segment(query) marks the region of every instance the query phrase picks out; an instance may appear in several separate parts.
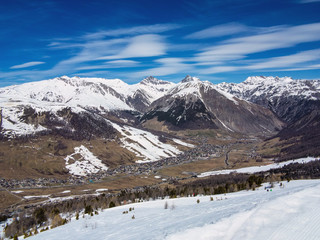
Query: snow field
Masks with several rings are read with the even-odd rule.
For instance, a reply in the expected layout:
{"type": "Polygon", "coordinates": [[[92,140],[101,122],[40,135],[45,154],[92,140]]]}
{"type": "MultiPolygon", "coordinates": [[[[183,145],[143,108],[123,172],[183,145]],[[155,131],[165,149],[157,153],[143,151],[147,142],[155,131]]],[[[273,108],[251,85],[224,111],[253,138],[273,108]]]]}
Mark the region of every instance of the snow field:
{"type": "MultiPolygon", "coordinates": [[[[171,157],[181,153],[181,152],[177,147],[161,142],[157,136],[149,132],[138,129],[133,127],[127,126],[121,126],[116,124],[109,121],[116,130],[123,136],[121,139],[123,146],[124,147],[135,154],[137,157],[141,157],[143,160],[135,161],[138,163],[142,163],[156,161],[162,158],[171,157]]],[[[181,145],[188,146],[192,145],[188,144],[176,139],[175,142],[181,145]]]]}
{"type": "Polygon", "coordinates": [[[285,187],[281,188],[277,185],[272,192],[268,192],[262,187],[254,191],[244,191],[222,195],[213,195],[214,201],[210,201],[210,196],[205,196],[160,200],[131,204],[105,210],[98,215],[91,217],[87,216],[78,220],[73,219],[70,223],[34,236],[29,239],[114,239],[243,239],[309,239],[319,239],[320,235],[320,207],[319,203],[320,191],[320,180],[302,180],[298,181],[284,182],[285,187]],[[135,210],[123,215],[122,213],[130,208],[135,210]],[[168,209],[163,209],[166,202],[168,203],[168,209]],[[131,219],[134,214],[135,219],[131,219]],[[196,203],[198,198],[200,202],[196,203]]]}
{"type": "Polygon", "coordinates": [[[65,158],[66,163],[66,167],[69,171],[70,174],[75,175],[81,176],[85,176],[92,173],[96,173],[101,170],[105,172],[108,168],[102,162],[102,161],[92,154],[85,146],[81,145],[80,147],[76,147],[74,148],[75,152],[73,154],[69,155],[65,158]],[[76,155],[80,156],[80,158],[76,158],[76,155]],[[74,163],[69,163],[72,161],[74,163]]]}

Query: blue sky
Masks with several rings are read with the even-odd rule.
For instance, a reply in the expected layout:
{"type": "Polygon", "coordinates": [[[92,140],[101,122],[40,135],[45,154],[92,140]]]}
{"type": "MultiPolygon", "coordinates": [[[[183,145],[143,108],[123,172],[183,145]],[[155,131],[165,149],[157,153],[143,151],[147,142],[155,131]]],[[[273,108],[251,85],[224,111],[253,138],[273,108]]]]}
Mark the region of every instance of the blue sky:
{"type": "Polygon", "coordinates": [[[164,80],[179,81],[187,74],[215,83],[224,82],[240,82],[253,75],[282,76],[290,76],[297,79],[320,79],[320,0],[223,0],[191,0],[181,1],[105,0],[76,1],[72,0],[11,0],[2,2],[0,9],[0,50],[1,54],[0,77],[0,86],[4,86],[52,78],[64,75],[86,77],[119,78],[129,83],[135,83],[150,75],[164,80]]]}

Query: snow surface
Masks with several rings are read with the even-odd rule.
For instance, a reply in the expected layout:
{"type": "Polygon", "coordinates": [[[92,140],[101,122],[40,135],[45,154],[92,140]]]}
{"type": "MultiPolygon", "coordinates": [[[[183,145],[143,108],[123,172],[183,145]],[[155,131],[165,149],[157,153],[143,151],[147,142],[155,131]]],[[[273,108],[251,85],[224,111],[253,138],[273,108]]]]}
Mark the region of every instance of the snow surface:
{"type": "Polygon", "coordinates": [[[100,189],[96,189],[96,192],[99,192],[108,191],[108,189],[102,188],[100,189]]]}
{"type": "Polygon", "coordinates": [[[148,162],[157,161],[163,158],[171,157],[181,153],[181,151],[176,147],[172,145],[161,142],[157,136],[149,132],[129,126],[124,125],[124,127],[109,121],[112,125],[122,136],[121,140],[123,147],[134,153],[137,157],[141,157],[143,159],[135,162],[139,163],[143,163],[148,162]]]}
{"type": "Polygon", "coordinates": [[[258,98],[261,96],[268,96],[268,98],[271,102],[275,101],[277,97],[282,96],[288,97],[293,96],[297,97],[301,99],[306,99],[315,100],[319,99],[320,84],[320,80],[294,80],[290,77],[286,77],[278,78],[280,77],[251,76],[253,77],[248,77],[245,81],[237,84],[233,83],[221,83],[214,86],[224,91],[226,91],[238,97],[246,100],[250,100],[258,98]]]}
{"type": "Polygon", "coordinates": [[[178,139],[172,139],[173,141],[180,145],[192,148],[196,146],[195,145],[188,143],[186,143],[178,139]]]}
{"type": "Polygon", "coordinates": [[[62,193],[70,193],[72,191],[70,190],[66,190],[64,191],[60,192],[62,193]]]}
{"type": "Polygon", "coordinates": [[[73,154],[69,155],[65,158],[66,163],[66,167],[69,171],[70,174],[80,176],[85,176],[89,174],[96,173],[100,171],[105,171],[109,168],[103,164],[102,161],[92,154],[85,146],[81,145],[80,147],[76,147],[74,148],[75,152],[73,154]]]}
{"type": "Polygon", "coordinates": [[[22,197],[26,199],[39,198],[47,198],[51,195],[31,195],[29,196],[24,196],[22,197]]]}
{"type": "Polygon", "coordinates": [[[16,193],[16,194],[24,192],[25,191],[19,190],[15,191],[11,191],[12,193],[16,193]]]}
{"type": "Polygon", "coordinates": [[[203,102],[205,102],[202,97],[202,93],[201,93],[200,89],[203,88],[205,92],[211,89],[215,90],[226,98],[234,103],[234,104],[239,105],[239,103],[233,95],[229,93],[224,89],[223,88],[213,84],[213,83],[206,81],[200,81],[200,79],[192,77],[189,78],[193,80],[183,81],[181,82],[174,87],[169,90],[167,94],[172,96],[175,97],[179,97],[190,98],[190,96],[196,97],[200,99],[203,102]]]}
{"type": "Polygon", "coordinates": [[[286,165],[293,163],[306,163],[308,162],[320,160],[320,158],[310,157],[305,157],[307,158],[303,158],[292,160],[276,163],[265,165],[248,167],[236,169],[229,169],[223,170],[211,171],[202,173],[197,177],[205,177],[215,175],[225,174],[236,173],[249,173],[249,174],[261,172],[270,170],[271,169],[281,168],[286,165]]]}
{"type": "Polygon", "coordinates": [[[29,238],[34,240],[41,239],[54,240],[75,239],[79,240],[96,239],[170,239],[180,240],[196,239],[200,240],[209,239],[231,239],[262,240],[269,239],[276,240],[280,239],[285,240],[303,239],[307,240],[314,239],[320,239],[320,207],[319,203],[320,195],[320,180],[301,180],[297,181],[283,182],[284,187],[277,186],[271,191],[266,191],[263,186],[255,191],[244,191],[222,195],[213,195],[214,201],[210,201],[210,196],[204,196],[159,200],[133,204],[107,209],[92,217],[87,216],[78,220],[72,219],[71,223],[38,234],[29,238]],[[122,211],[127,211],[130,207],[135,209],[124,215],[122,211]],[[169,209],[163,209],[166,201],[169,209]],[[199,198],[200,203],[196,204],[199,198]],[[134,214],[135,219],[131,219],[134,214]]]}

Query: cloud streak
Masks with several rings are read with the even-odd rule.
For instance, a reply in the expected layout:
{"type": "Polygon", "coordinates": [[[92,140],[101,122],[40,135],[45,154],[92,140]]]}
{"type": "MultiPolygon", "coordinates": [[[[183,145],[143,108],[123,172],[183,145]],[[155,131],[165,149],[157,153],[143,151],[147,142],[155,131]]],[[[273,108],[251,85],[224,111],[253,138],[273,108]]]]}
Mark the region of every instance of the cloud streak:
{"type": "Polygon", "coordinates": [[[302,70],[315,69],[319,68],[319,65],[313,65],[312,62],[320,60],[320,49],[316,49],[312,50],[304,51],[298,53],[285,56],[274,57],[266,59],[254,60],[252,64],[247,65],[235,66],[237,65],[229,66],[217,66],[208,68],[203,70],[203,74],[211,74],[218,73],[239,71],[248,70],[252,71],[261,70],[284,71],[295,71],[302,70]]]}
{"type": "Polygon", "coordinates": [[[36,61],[31,61],[33,62],[28,62],[18,65],[11,66],[10,69],[19,69],[26,68],[39,65],[43,64],[46,62],[36,61]]]}
{"type": "Polygon", "coordinates": [[[177,29],[182,27],[182,25],[178,24],[156,24],[152,25],[148,25],[138,26],[127,28],[122,28],[110,30],[100,31],[93,33],[88,33],[81,37],[86,40],[101,39],[107,37],[111,37],[130,36],[135,35],[150,34],[161,33],[177,29]]]}
{"type": "Polygon", "coordinates": [[[316,41],[320,41],[320,23],[315,23],[311,24],[297,26],[279,29],[275,31],[270,33],[260,34],[255,35],[246,37],[235,38],[225,41],[221,44],[217,46],[210,47],[205,49],[201,52],[197,54],[195,60],[200,61],[208,61],[231,60],[236,60],[245,58],[247,55],[272,50],[292,47],[299,44],[304,43],[316,41]]]}
{"type": "Polygon", "coordinates": [[[162,59],[158,59],[154,62],[161,65],[158,67],[150,68],[143,71],[136,72],[132,75],[135,77],[143,77],[152,75],[155,76],[163,76],[170,75],[178,73],[187,72],[189,73],[193,71],[193,66],[189,64],[184,63],[184,59],[178,58],[160,58],[162,59]]]}
{"type": "Polygon", "coordinates": [[[237,23],[227,23],[229,24],[224,24],[207,28],[203,30],[187,35],[186,38],[191,39],[202,39],[219,37],[224,36],[228,36],[239,33],[248,31],[249,29],[250,28],[245,25],[244,25],[237,23]]]}
{"type": "Polygon", "coordinates": [[[166,48],[167,48],[163,37],[159,35],[155,34],[144,34],[146,35],[141,35],[131,38],[129,44],[117,54],[109,56],[106,56],[98,58],[98,60],[119,59],[128,58],[146,57],[150,57],[164,55],[166,52],[166,48]]]}

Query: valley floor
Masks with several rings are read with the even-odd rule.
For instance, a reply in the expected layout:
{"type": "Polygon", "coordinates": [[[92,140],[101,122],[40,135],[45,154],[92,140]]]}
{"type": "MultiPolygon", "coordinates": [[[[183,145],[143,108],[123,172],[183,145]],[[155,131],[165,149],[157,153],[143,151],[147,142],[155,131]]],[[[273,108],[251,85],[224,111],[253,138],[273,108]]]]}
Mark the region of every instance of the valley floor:
{"type": "Polygon", "coordinates": [[[266,184],[255,191],[244,191],[222,195],[214,195],[212,202],[209,196],[204,196],[161,200],[125,205],[105,210],[92,217],[86,215],[78,220],[73,219],[70,223],[39,234],[27,239],[147,239],[256,239],[309,239],[320,239],[320,207],[319,203],[320,195],[320,180],[301,180],[297,181],[283,182],[284,188],[277,183],[271,192],[265,189],[266,184]],[[124,210],[129,212],[123,215],[124,210]],[[133,211],[127,210],[134,207],[133,211]],[[168,208],[163,207],[167,204],[168,208]]]}

